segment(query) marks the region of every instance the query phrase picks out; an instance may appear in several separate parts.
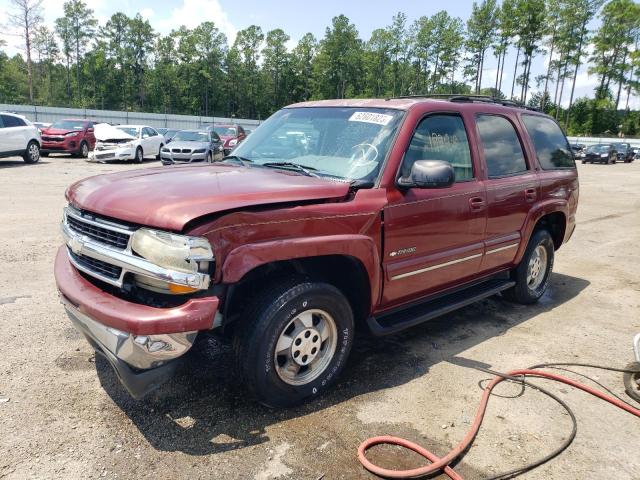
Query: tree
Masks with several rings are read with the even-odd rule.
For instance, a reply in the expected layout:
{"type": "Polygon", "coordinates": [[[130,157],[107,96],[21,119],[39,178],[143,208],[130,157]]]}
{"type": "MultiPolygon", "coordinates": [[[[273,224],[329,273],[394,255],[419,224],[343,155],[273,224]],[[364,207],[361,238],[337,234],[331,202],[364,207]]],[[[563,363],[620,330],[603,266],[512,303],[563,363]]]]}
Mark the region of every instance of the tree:
{"type": "Polygon", "coordinates": [[[387,29],[387,33],[386,37],[389,43],[389,53],[392,58],[393,72],[392,96],[402,95],[404,90],[404,71],[406,63],[407,49],[406,14],[399,12],[392,19],[392,23],[387,29]]]}
{"type": "Polygon", "coordinates": [[[546,8],[544,0],[518,0],[516,4],[516,28],[523,57],[522,65],[524,70],[520,78],[520,82],[522,86],[520,98],[521,102],[526,102],[530,79],[530,71],[533,57],[539,50],[539,45],[545,31],[546,8]]]}
{"type": "Polygon", "coordinates": [[[591,59],[593,66],[589,69],[590,73],[594,73],[600,77],[600,81],[597,93],[597,98],[604,98],[613,82],[619,85],[615,101],[615,110],[618,108],[622,86],[625,81],[625,77],[630,67],[627,61],[640,24],[639,6],[632,0],[612,0],[604,6],[600,15],[602,23],[593,39],[593,53],[591,59]]]}
{"type": "Polygon", "coordinates": [[[123,13],[118,12],[113,14],[100,31],[99,37],[103,40],[107,58],[110,62],[112,68],[108,75],[110,83],[115,83],[121,87],[111,93],[120,97],[117,101],[125,111],[129,109],[129,85],[127,73],[129,69],[127,63],[127,59],[130,55],[127,54],[127,44],[129,36],[130,18],[123,13]]]}
{"type": "Polygon", "coordinates": [[[468,59],[467,74],[475,79],[475,93],[478,94],[481,88],[485,54],[493,43],[496,34],[497,24],[497,7],[496,0],[483,0],[481,4],[473,3],[471,15],[467,22],[467,31],[466,48],[472,56],[468,59]]]}
{"type": "Polygon", "coordinates": [[[29,101],[33,104],[34,97],[32,59],[32,45],[34,32],[43,21],[42,12],[42,4],[43,0],[10,0],[15,10],[8,15],[9,23],[17,28],[22,29],[22,36],[24,40],[24,50],[26,54],[28,78],[29,96],[29,101]]]}
{"type": "MultiPolygon", "coordinates": [[[[139,13],[134,18],[129,21],[128,35],[127,40],[128,51],[133,74],[133,83],[136,93],[138,106],[144,109],[145,101],[144,76],[148,62],[148,54],[152,49],[154,44],[155,34],[148,20],[143,19],[139,13]]],[[[206,26],[206,23],[200,26],[206,26]]]]}
{"type": "Polygon", "coordinates": [[[273,94],[273,109],[274,111],[285,104],[285,94],[289,75],[290,63],[290,56],[287,50],[286,45],[290,38],[282,29],[275,29],[268,32],[266,36],[266,45],[262,52],[264,60],[263,68],[267,74],[273,94]]]}
{"type": "MultiPolygon", "coordinates": [[[[587,27],[589,23],[593,18],[604,2],[604,0],[571,0],[566,3],[565,17],[572,18],[574,22],[578,25],[579,38],[577,47],[572,56],[574,64],[574,68],[572,85],[565,123],[565,129],[568,128],[578,71],[580,67],[585,47],[587,44],[589,32],[587,27]]],[[[640,22],[640,17],[637,21],[640,22]]]]}
{"type": "MultiPolygon", "coordinates": [[[[503,0],[502,4],[497,14],[497,29],[496,42],[494,46],[494,54],[498,60],[498,67],[496,70],[496,78],[495,91],[501,91],[502,87],[502,82],[504,71],[504,65],[509,45],[513,38],[515,29],[515,0],[503,0]]],[[[517,67],[517,59],[516,64],[517,67]]]]}
{"type": "Polygon", "coordinates": [[[326,98],[344,98],[348,96],[358,96],[362,89],[362,59],[363,45],[356,28],[345,15],[340,15],[332,19],[332,27],[327,27],[324,38],[320,43],[319,52],[315,64],[314,74],[317,78],[317,87],[316,95],[326,98]]]}
{"type": "Polygon", "coordinates": [[[38,63],[46,69],[47,94],[45,103],[49,103],[53,96],[52,81],[53,83],[53,67],[58,57],[59,51],[54,32],[45,26],[40,26],[34,30],[33,44],[38,56],[38,63]]]}
{"type": "Polygon", "coordinates": [[[89,8],[82,0],[70,0],[64,3],[64,17],[66,21],[67,32],[64,33],[69,36],[74,49],[76,68],[76,84],[78,101],[82,98],[82,86],[80,77],[82,57],[87,48],[87,41],[93,36],[97,22],[93,15],[93,10],[89,8]]]}
{"type": "Polygon", "coordinates": [[[318,47],[318,40],[310,33],[306,33],[299,41],[291,54],[293,72],[292,101],[305,101],[311,98],[312,91],[313,69],[313,65],[318,47]]]}

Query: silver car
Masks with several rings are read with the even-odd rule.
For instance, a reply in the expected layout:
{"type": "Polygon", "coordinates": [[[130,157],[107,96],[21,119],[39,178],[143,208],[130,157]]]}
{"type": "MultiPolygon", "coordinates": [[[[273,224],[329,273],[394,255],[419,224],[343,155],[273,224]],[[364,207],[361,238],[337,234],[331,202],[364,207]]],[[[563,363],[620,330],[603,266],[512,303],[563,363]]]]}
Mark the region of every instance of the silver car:
{"type": "Polygon", "coordinates": [[[170,143],[162,148],[160,154],[161,160],[164,165],[183,163],[206,162],[221,161],[224,155],[223,148],[223,143],[218,134],[213,131],[201,130],[181,130],[174,135],[170,143]]]}

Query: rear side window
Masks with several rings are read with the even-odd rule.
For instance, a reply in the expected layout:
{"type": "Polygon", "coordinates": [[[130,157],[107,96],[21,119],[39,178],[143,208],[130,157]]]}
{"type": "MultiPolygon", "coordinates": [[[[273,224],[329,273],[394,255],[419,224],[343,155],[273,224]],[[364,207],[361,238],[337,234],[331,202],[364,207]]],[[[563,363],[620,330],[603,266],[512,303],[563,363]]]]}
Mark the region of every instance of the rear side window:
{"type": "Polygon", "coordinates": [[[414,162],[420,160],[443,160],[449,162],[454,168],[456,182],[473,179],[473,171],[468,140],[462,119],[456,115],[442,115],[438,114],[426,117],[419,123],[405,155],[402,167],[401,176],[405,177],[409,175],[414,162]]]}
{"type": "Polygon", "coordinates": [[[25,126],[26,124],[22,119],[9,115],[3,115],[1,116],[4,127],[18,127],[25,126]]]}
{"type": "Polygon", "coordinates": [[[489,178],[494,178],[513,175],[527,171],[523,150],[514,127],[510,121],[503,117],[492,115],[479,115],[477,118],[477,125],[482,145],[489,178]]]}
{"type": "Polygon", "coordinates": [[[575,164],[568,141],[556,122],[548,118],[534,115],[521,115],[526,129],[534,145],[539,164],[545,170],[563,168],[574,168],[575,164]]]}

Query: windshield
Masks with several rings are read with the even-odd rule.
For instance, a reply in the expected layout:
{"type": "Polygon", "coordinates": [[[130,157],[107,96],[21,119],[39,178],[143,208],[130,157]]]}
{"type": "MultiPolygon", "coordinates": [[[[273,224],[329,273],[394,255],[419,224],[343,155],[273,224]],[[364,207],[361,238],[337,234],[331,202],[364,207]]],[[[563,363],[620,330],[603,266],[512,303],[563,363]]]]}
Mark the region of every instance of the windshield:
{"type": "Polygon", "coordinates": [[[353,180],[374,180],[381,168],[402,115],[401,111],[391,109],[344,107],[303,107],[279,110],[249,136],[234,150],[233,154],[252,161],[258,165],[273,162],[288,162],[314,169],[313,173],[353,180]]]}
{"type": "Polygon", "coordinates": [[[218,135],[223,136],[233,136],[235,137],[237,135],[235,127],[215,126],[214,125],[213,129],[218,135]]]}
{"type": "Polygon", "coordinates": [[[55,122],[50,127],[56,129],[71,130],[80,131],[84,129],[84,122],[80,120],[76,121],[72,120],[63,120],[55,122]]]}
{"type": "Polygon", "coordinates": [[[616,144],[615,147],[617,151],[621,153],[625,153],[629,148],[629,144],[616,144]]]}
{"type": "Polygon", "coordinates": [[[593,145],[588,148],[588,152],[597,153],[608,153],[610,146],[608,145],[593,145]]]}
{"type": "Polygon", "coordinates": [[[138,130],[134,127],[123,127],[119,126],[115,128],[117,128],[132,136],[132,137],[138,137],[138,130]]]}
{"type": "Polygon", "coordinates": [[[173,141],[201,142],[209,142],[209,136],[206,132],[184,131],[178,131],[172,138],[173,141]]]}

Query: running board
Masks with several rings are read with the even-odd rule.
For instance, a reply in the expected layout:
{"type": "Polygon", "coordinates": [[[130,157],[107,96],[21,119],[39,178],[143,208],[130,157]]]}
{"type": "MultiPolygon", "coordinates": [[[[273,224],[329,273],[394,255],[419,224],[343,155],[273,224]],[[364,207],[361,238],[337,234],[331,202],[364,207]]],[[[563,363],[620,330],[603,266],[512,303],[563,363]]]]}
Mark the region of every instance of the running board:
{"type": "Polygon", "coordinates": [[[366,320],[373,335],[378,336],[389,335],[425,322],[463,307],[498,293],[514,286],[515,282],[511,280],[493,279],[434,299],[410,306],[406,308],[389,313],[379,315],[377,318],[372,316],[366,320]]]}

